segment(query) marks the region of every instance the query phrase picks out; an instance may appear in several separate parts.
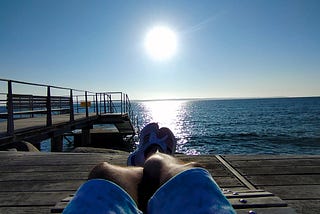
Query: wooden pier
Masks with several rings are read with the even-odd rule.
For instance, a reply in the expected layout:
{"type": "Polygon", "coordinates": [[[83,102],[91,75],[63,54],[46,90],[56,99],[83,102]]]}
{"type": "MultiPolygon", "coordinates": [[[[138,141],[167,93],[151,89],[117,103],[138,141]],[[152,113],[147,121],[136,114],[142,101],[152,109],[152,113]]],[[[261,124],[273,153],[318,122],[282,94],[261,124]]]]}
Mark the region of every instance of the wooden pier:
{"type": "Polygon", "coordinates": [[[80,145],[86,146],[90,146],[91,142],[90,134],[94,125],[99,124],[112,124],[116,129],[113,133],[121,138],[132,137],[135,135],[135,120],[129,99],[127,95],[121,92],[108,92],[98,93],[54,86],[0,79],[0,83],[4,83],[7,87],[6,91],[0,93],[0,150],[10,148],[10,145],[22,141],[26,141],[38,147],[42,140],[51,139],[51,151],[57,152],[62,151],[63,145],[63,137],[66,133],[70,134],[74,130],[81,129],[81,141],[80,145]],[[19,93],[15,92],[22,87],[27,87],[23,92],[30,90],[30,94],[19,93]],[[46,93],[39,95],[39,88],[46,93]]]}
{"type": "MultiPolygon", "coordinates": [[[[239,213],[248,213],[251,209],[257,213],[318,213],[320,209],[320,156],[262,155],[253,156],[249,155],[206,155],[196,156],[176,155],[184,161],[197,161],[207,168],[233,205],[239,213]],[[241,203],[239,199],[245,199],[245,203],[241,203]]],[[[95,153],[89,149],[90,153],[52,153],[30,152],[0,152],[0,213],[48,213],[57,211],[69,201],[61,201],[73,194],[82,183],[86,181],[89,171],[98,163],[103,161],[124,166],[129,153],[115,150],[101,150],[105,153],[95,153]]]]}

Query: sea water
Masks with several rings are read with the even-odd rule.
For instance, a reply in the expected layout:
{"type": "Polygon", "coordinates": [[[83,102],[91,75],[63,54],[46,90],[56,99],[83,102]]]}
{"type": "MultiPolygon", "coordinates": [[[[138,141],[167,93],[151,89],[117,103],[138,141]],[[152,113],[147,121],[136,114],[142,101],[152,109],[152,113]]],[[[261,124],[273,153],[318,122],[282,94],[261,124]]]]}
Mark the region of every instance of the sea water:
{"type": "Polygon", "coordinates": [[[140,128],[150,122],[158,122],[160,126],[165,126],[171,129],[177,138],[177,151],[187,154],[320,154],[320,97],[314,97],[310,98],[295,98],[249,99],[211,100],[178,100],[156,101],[142,101],[133,103],[134,110],[138,116],[138,123],[140,128]]]}

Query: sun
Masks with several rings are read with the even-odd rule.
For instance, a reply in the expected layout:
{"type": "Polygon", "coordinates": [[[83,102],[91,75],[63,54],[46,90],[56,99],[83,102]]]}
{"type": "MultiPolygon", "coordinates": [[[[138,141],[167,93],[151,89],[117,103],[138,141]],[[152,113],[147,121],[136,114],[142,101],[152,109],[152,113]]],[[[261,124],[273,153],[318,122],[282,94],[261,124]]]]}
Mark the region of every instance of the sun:
{"type": "Polygon", "coordinates": [[[144,44],[147,52],[149,56],[156,60],[165,60],[170,58],[175,55],[177,48],[177,36],[175,32],[171,29],[169,27],[163,26],[156,26],[149,30],[146,36],[144,44]]]}

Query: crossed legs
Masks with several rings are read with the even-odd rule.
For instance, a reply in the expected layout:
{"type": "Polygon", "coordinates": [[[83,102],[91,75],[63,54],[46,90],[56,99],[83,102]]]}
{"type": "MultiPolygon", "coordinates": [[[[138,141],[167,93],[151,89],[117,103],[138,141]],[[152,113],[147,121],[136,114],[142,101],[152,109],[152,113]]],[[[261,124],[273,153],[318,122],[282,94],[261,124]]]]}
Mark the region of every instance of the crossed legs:
{"type": "Polygon", "coordinates": [[[198,165],[194,162],[186,164],[183,163],[177,159],[169,155],[158,152],[149,155],[145,162],[144,167],[122,167],[109,164],[105,162],[99,164],[93,168],[89,175],[88,180],[92,179],[99,178],[108,180],[113,182],[122,187],[133,199],[137,204],[140,209],[144,211],[150,198],[159,187],[171,178],[183,171],[190,169],[198,165]]]}
{"type": "Polygon", "coordinates": [[[65,213],[79,213],[79,211],[86,213],[108,212],[121,213],[140,213],[146,211],[152,213],[184,213],[188,212],[205,213],[234,213],[232,207],[222,193],[220,189],[211,176],[209,172],[204,169],[193,167],[202,167],[198,164],[193,162],[185,164],[173,157],[176,146],[176,141],[172,132],[167,128],[161,128],[155,123],[150,123],[141,132],[140,141],[138,149],[129,156],[127,161],[128,167],[115,166],[105,162],[99,164],[93,168],[88,177],[89,181],[83,184],[78,190],[75,196],[65,209],[65,213]]]}

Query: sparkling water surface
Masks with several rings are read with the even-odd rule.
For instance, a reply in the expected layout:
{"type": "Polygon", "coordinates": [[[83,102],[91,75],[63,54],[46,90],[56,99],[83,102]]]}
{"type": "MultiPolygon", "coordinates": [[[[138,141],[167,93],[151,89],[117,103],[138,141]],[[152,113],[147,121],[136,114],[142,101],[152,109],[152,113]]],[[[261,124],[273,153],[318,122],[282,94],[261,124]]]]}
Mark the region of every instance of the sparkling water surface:
{"type": "Polygon", "coordinates": [[[180,100],[158,101],[142,101],[133,103],[134,111],[138,113],[139,126],[140,128],[150,122],[158,122],[160,126],[165,126],[170,128],[176,136],[178,144],[177,151],[188,154],[320,154],[320,97],[312,98],[297,98],[251,99],[217,100],[180,100]]]}

